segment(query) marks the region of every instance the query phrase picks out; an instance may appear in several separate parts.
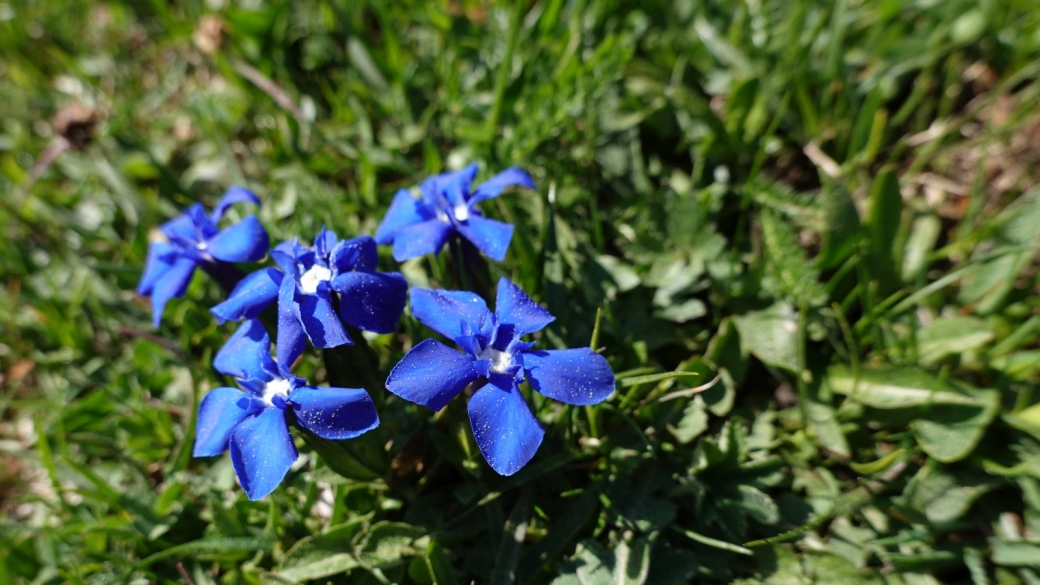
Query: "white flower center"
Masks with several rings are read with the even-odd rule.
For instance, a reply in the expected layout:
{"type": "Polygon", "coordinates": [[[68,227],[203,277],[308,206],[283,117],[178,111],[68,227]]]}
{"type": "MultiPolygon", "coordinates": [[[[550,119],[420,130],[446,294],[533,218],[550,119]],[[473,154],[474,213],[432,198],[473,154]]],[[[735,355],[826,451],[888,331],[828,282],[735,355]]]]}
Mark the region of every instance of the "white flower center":
{"type": "Polygon", "coordinates": [[[318,264],[314,264],[311,268],[306,271],[300,278],[300,285],[302,292],[309,294],[315,293],[320,282],[331,280],[332,274],[331,270],[318,264]]]}
{"type": "Polygon", "coordinates": [[[492,363],[490,370],[493,373],[506,373],[507,369],[511,366],[512,358],[512,354],[501,351],[488,347],[481,352],[477,359],[483,359],[490,360],[492,363]]]}
{"type": "Polygon", "coordinates": [[[290,382],[286,379],[282,378],[276,378],[266,383],[263,390],[262,399],[265,405],[269,407],[273,406],[273,400],[275,396],[280,396],[284,398],[288,398],[291,388],[290,382]]]}
{"type": "Polygon", "coordinates": [[[470,216],[470,212],[466,204],[461,204],[456,206],[454,210],[454,215],[457,221],[466,221],[470,216]]]}

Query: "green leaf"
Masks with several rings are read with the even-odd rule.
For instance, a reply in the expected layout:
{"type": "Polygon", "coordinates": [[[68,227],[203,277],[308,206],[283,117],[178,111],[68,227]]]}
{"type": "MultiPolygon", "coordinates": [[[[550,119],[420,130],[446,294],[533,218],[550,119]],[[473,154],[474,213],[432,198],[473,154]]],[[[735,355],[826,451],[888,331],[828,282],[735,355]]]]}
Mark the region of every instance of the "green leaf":
{"type": "Polygon", "coordinates": [[[917,332],[917,345],[919,358],[922,364],[931,364],[949,355],[955,355],[979,348],[992,340],[994,336],[993,332],[985,322],[977,318],[965,316],[954,316],[937,319],[917,332]]]}
{"type": "Polygon", "coordinates": [[[454,585],[458,583],[453,569],[448,558],[437,540],[432,539],[427,547],[426,554],[413,559],[409,566],[409,576],[418,583],[425,585],[454,585]]]}
{"type": "Polygon", "coordinates": [[[979,405],[971,406],[948,404],[940,404],[929,407],[925,416],[910,422],[910,426],[923,450],[938,461],[951,462],[961,460],[969,455],[981,439],[986,429],[999,410],[1000,404],[1000,393],[994,390],[979,390],[979,405]]]}
{"type": "Polygon", "coordinates": [[[992,555],[991,559],[994,564],[1005,566],[1036,567],[1040,566],[1040,542],[1032,541],[1007,541],[994,538],[990,538],[989,542],[992,549],[992,555]]]}
{"type": "Polygon", "coordinates": [[[600,504],[597,490],[588,489],[567,506],[560,519],[551,524],[545,536],[531,546],[521,557],[517,571],[518,575],[517,582],[526,583],[536,574],[542,564],[550,560],[562,552],[567,545],[578,535],[581,530],[590,520],[599,508],[600,504]]]}
{"type": "Polygon", "coordinates": [[[798,370],[797,313],[790,304],[783,302],[773,305],[765,310],[752,312],[734,317],[734,322],[738,331],[743,348],[767,364],[794,372],[798,370]]]}
{"type": "Polygon", "coordinates": [[[162,559],[182,555],[246,553],[271,550],[277,540],[274,534],[266,534],[254,537],[219,537],[205,538],[171,547],[145,558],[134,566],[138,569],[143,569],[162,559]]]}
{"type": "Polygon", "coordinates": [[[627,541],[621,541],[615,550],[614,571],[613,585],[643,585],[646,581],[649,573],[653,535],[646,535],[627,541]]]}
{"type": "Polygon", "coordinates": [[[816,260],[819,269],[826,270],[837,266],[850,256],[862,235],[860,219],[854,203],[846,190],[839,185],[826,185],[821,192],[825,231],[822,234],[821,248],[816,260]]]}
{"type": "Polygon", "coordinates": [[[301,539],[293,547],[288,550],[276,574],[280,577],[295,582],[299,582],[333,576],[358,567],[361,565],[354,555],[353,540],[361,530],[368,518],[361,518],[356,520],[330,528],[326,533],[301,539]]]}
{"type": "Polygon", "coordinates": [[[708,425],[708,418],[704,401],[699,395],[688,403],[683,412],[682,417],[677,427],[669,427],[672,433],[681,444],[686,444],[690,442],[706,430],[708,425]]]}
{"type": "Polygon", "coordinates": [[[526,536],[528,519],[530,513],[532,494],[531,490],[525,490],[520,496],[503,528],[499,549],[496,556],[493,570],[489,582],[495,585],[510,585],[516,582],[517,561],[519,560],[520,550],[526,536]]]}
{"type": "Polygon", "coordinates": [[[562,564],[560,575],[552,581],[552,585],[613,585],[613,573],[614,555],[596,540],[587,539],[580,542],[571,561],[562,564]]]}
{"type": "Polygon", "coordinates": [[[428,544],[428,538],[422,528],[403,523],[384,521],[373,525],[366,531],[355,537],[356,545],[356,556],[363,565],[370,567],[383,568],[400,564],[407,557],[423,554],[428,544]]]}
{"type": "Polygon", "coordinates": [[[737,487],[741,497],[740,501],[740,505],[750,517],[761,523],[769,525],[777,523],[780,519],[779,508],[772,498],[764,492],[750,485],[742,484],[737,487]]]}
{"type": "Polygon", "coordinates": [[[678,378],[690,378],[699,376],[700,374],[695,372],[674,371],[662,373],[630,377],[618,379],[618,384],[622,387],[628,387],[671,379],[678,378]]]}
{"type": "Polygon", "coordinates": [[[815,264],[808,260],[804,251],[798,244],[796,234],[787,223],[780,220],[774,212],[764,210],[759,213],[759,220],[762,230],[762,238],[766,255],[766,273],[769,278],[763,287],[775,289],[775,296],[779,298],[789,298],[799,302],[804,301],[813,306],[818,306],[826,302],[827,294],[818,281],[819,275],[815,264]]]}
{"type": "Polygon", "coordinates": [[[941,470],[925,466],[915,477],[909,489],[909,502],[914,508],[923,512],[930,522],[939,524],[951,522],[963,517],[975,501],[994,487],[987,475],[969,469],[941,470]]]}
{"type": "Polygon", "coordinates": [[[849,457],[851,452],[846,438],[837,419],[835,410],[831,404],[831,391],[824,385],[828,382],[824,380],[819,384],[811,384],[807,392],[807,396],[803,407],[808,427],[820,445],[835,453],[844,457],[849,457]]]}
{"type": "Polygon", "coordinates": [[[975,447],[999,409],[999,392],[991,389],[970,389],[963,385],[939,378],[922,370],[892,367],[863,369],[857,380],[845,367],[834,367],[828,373],[827,382],[836,393],[848,395],[850,399],[870,407],[881,409],[911,409],[917,416],[909,425],[922,448],[931,456],[943,462],[953,462],[966,457],[975,447]]]}
{"type": "Polygon", "coordinates": [[[887,295],[898,285],[895,252],[895,243],[901,220],[903,205],[897,176],[893,170],[886,170],[875,180],[872,190],[868,225],[870,233],[870,266],[873,278],[879,281],[881,294],[887,295]]]}
{"type": "Polygon", "coordinates": [[[872,462],[866,463],[862,463],[850,462],[849,465],[853,470],[862,475],[873,475],[881,472],[885,470],[905,453],[905,449],[898,449],[885,456],[872,462]]]}

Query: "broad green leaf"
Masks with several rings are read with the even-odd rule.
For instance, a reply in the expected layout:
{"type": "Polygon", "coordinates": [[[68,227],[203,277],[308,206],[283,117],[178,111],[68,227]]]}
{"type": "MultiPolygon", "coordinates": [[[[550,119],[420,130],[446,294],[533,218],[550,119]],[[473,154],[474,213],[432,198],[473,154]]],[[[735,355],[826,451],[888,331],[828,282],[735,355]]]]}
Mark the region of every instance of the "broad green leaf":
{"type": "Polygon", "coordinates": [[[288,550],[276,574],[285,579],[297,582],[323,578],[342,573],[360,566],[353,549],[353,540],[358,535],[367,519],[363,518],[333,527],[323,534],[303,538],[288,550]]]}
{"type": "Polygon", "coordinates": [[[780,518],[779,510],[776,504],[770,496],[758,489],[750,485],[742,484],[738,486],[738,490],[741,496],[740,505],[747,512],[748,516],[761,523],[769,525],[777,523],[780,518]]]}
{"type": "Polygon", "coordinates": [[[649,572],[653,539],[650,534],[619,543],[615,550],[614,571],[613,585],[642,585],[646,582],[649,572]]]}
{"type": "Polygon", "coordinates": [[[909,489],[909,501],[912,506],[925,514],[929,521],[935,523],[948,523],[963,517],[975,501],[994,487],[990,476],[968,469],[938,469],[925,466],[915,477],[909,489]]]}
{"type": "Polygon", "coordinates": [[[1029,433],[1040,439],[1040,403],[1029,407],[1014,413],[1004,415],[1003,419],[1014,427],[1029,433]]]}
{"type": "Polygon", "coordinates": [[[949,355],[953,355],[979,348],[992,340],[994,336],[993,332],[985,322],[977,318],[964,316],[953,316],[937,319],[917,332],[917,345],[919,358],[922,364],[933,363],[949,355]]]}
{"type": "Polygon", "coordinates": [[[454,570],[447,556],[438,541],[432,539],[427,547],[426,555],[415,557],[409,566],[409,576],[415,581],[424,585],[454,585],[458,583],[454,570]]]}
{"type": "Polygon", "coordinates": [[[810,384],[803,410],[807,418],[807,425],[820,445],[837,454],[848,458],[851,454],[847,440],[836,417],[836,412],[830,402],[831,392],[825,379],[819,384],[810,384]]]}
{"type": "Polygon", "coordinates": [[[587,539],[580,542],[571,561],[561,564],[561,574],[552,581],[552,585],[614,585],[613,576],[614,555],[601,544],[595,540],[587,539]]]}
{"type": "Polygon", "coordinates": [[[405,558],[424,553],[429,541],[422,528],[403,523],[385,521],[373,525],[366,531],[355,537],[357,558],[366,566],[378,568],[392,566],[402,563],[405,558]]]}
{"type": "Polygon", "coordinates": [[[1001,223],[993,238],[976,246],[975,258],[988,257],[988,260],[973,263],[963,278],[959,299],[964,306],[974,306],[976,314],[987,315],[998,310],[1012,289],[1018,276],[1031,265],[1035,251],[1018,249],[1024,246],[1037,245],[1040,233],[1040,190],[1034,190],[1011,203],[1000,214],[998,219],[1001,223]],[[1003,251],[1007,254],[997,254],[1003,251]]]}
{"type": "Polygon", "coordinates": [[[670,429],[672,433],[681,444],[687,444],[706,430],[708,425],[708,417],[704,401],[699,395],[688,403],[683,412],[678,426],[670,429]]]}
{"type": "Polygon", "coordinates": [[[968,456],[981,439],[986,429],[997,413],[1000,406],[1000,396],[997,390],[978,390],[980,404],[972,406],[949,404],[939,404],[930,406],[920,418],[911,421],[910,426],[923,450],[940,461],[947,462],[957,461],[968,456]]]}
{"type": "Polygon", "coordinates": [[[827,382],[832,390],[864,405],[880,409],[894,409],[916,407],[928,404],[954,404],[974,406],[979,404],[978,398],[966,389],[949,381],[938,378],[933,374],[919,369],[900,367],[887,367],[863,368],[856,379],[850,369],[842,366],[835,366],[828,371],[827,382]]]}
{"type": "Polygon", "coordinates": [[[990,538],[989,542],[992,549],[992,562],[1000,566],[1032,567],[1034,568],[1040,566],[1040,542],[1034,541],[1008,541],[995,538],[990,538]]]}
{"type": "Polygon", "coordinates": [[[791,371],[798,371],[797,349],[798,345],[797,334],[798,329],[796,312],[789,304],[781,302],[773,305],[765,310],[752,312],[733,317],[739,334],[742,347],[765,363],[791,371]]]}
{"type": "Polygon", "coordinates": [[[828,372],[827,382],[836,393],[848,395],[851,400],[877,409],[911,409],[916,416],[909,424],[924,451],[942,462],[952,462],[966,457],[975,447],[999,409],[999,392],[991,389],[971,389],[913,368],[866,368],[861,371],[858,380],[845,367],[834,367],[828,372]]]}

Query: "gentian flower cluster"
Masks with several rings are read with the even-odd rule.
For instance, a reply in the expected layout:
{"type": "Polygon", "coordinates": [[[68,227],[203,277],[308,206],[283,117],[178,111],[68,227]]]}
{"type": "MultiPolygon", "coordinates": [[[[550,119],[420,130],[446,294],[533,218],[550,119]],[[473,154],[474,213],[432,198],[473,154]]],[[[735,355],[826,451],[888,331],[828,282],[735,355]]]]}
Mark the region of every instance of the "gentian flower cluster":
{"type": "Polygon", "coordinates": [[[497,197],[508,186],[519,186],[534,190],[534,182],[527,173],[517,168],[509,168],[470,191],[478,167],[473,163],[462,170],[433,176],[420,184],[421,199],[416,199],[406,189],[399,190],[376,232],[375,239],[380,245],[393,245],[393,258],[399,262],[431,253],[438,254],[450,237],[456,233],[466,238],[485,254],[498,262],[503,260],[513,233],[513,225],[485,218],[476,206],[479,202],[497,197]]]}
{"type": "MultiPolygon", "coordinates": [[[[205,269],[231,291],[227,299],[210,309],[218,322],[244,321],[214,358],[216,371],[236,378],[241,389],[222,387],[209,392],[200,403],[193,456],[209,458],[229,450],[234,468],[247,496],[254,501],[274,491],[298,457],[289,424],[328,441],[354,438],[377,427],[380,421],[370,396],[363,389],[314,387],[289,371],[309,342],[318,349],[353,344],[348,327],[379,333],[396,332],[408,295],[408,284],[402,274],[378,272],[377,245],[393,245],[393,257],[399,261],[439,252],[451,237],[465,237],[490,258],[503,260],[513,233],[512,225],[485,218],[476,205],[512,186],[535,188],[528,173],[512,167],[472,189],[476,164],[461,170],[431,177],[420,184],[421,199],[399,190],[374,237],[365,235],[344,240],[324,227],[310,247],[295,239],[280,244],[269,252],[276,267],[265,267],[243,278],[231,263],[261,260],[268,251],[269,236],[254,215],[221,231],[216,225],[230,204],[260,201],[253,193],[233,186],[208,216],[199,203],[161,227],[162,240],[151,243],[138,293],[151,297],[156,327],[167,301],[184,293],[197,266],[205,269]],[[271,338],[258,316],[277,303],[276,358],[271,355],[271,338]]],[[[418,344],[393,368],[385,385],[391,393],[438,411],[472,383],[468,410],[473,432],[484,458],[498,474],[512,475],[533,457],[545,434],[519,389],[525,380],[541,394],[571,405],[595,404],[607,398],[614,389],[614,376],[605,358],[588,348],[540,352],[522,338],[543,328],[555,318],[506,278],[499,281],[496,312],[491,313],[482,299],[471,292],[411,289],[412,312],[420,322],[457,343],[462,354],[430,338],[418,344]]]]}
{"type": "Polygon", "coordinates": [[[438,411],[470,384],[476,382],[468,407],[472,431],[482,454],[490,466],[503,476],[515,473],[533,457],[542,440],[544,432],[518,388],[526,377],[535,391],[570,405],[591,405],[605,400],[615,389],[614,375],[605,358],[589,348],[541,351],[532,349],[533,343],[522,342],[523,336],[540,330],[556,319],[505,277],[498,284],[496,312],[492,314],[478,295],[463,291],[439,291],[413,288],[411,292],[412,312],[421,323],[455,342],[464,352],[460,353],[432,339],[419,343],[394,367],[387,381],[387,389],[398,396],[438,411]]]}
{"type": "Polygon", "coordinates": [[[196,268],[200,266],[217,275],[232,268],[225,263],[258,261],[268,252],[269,236],[254,214],[222,231],[216,226],[229,206],[236,203],[249,202],[259,205],[260,201],[253,193],[237,185],[226,192],[211,213],[207,216],[201,204],[195,203],[181,215],[163,224],[160,229],[161,239],[150,244],[145,269],[137,288],[138,295],[151,297],[153,312],[153,325],[158,328],[165,305],[170,299],[183,296],[196,268]]]}
{"type": "Polygon", "coordinates": [[[258,271],[243,279],[225,302],[213,307],[211,311],[219,322],[256,317],[272,302],[278,301],[279,311],[278,352],[294,351],[304,343],[305,335],[316,348],[328,348],[353,343],[343,323],[378,333],[389,333],[395,330],[406,301],[407,282],[401,274],[376,272],[378,257],[375,240],[368,236],[340,241],[335,233],[324,228],[312,247],[303,246],[296,240],[279,244],[270,253],[280,269],[268,268],[258,271]]]}
{"type": "Polygon", "coordinates": [[[257,319],[249,319],[242,324],[214,358],[214,367],[218,372],[237,378],[241,390],[227,387],[218,388],[208,393],[200,403],[193,457],[216,456],[230,449],[233,466],[241,484],[251,500],[261,499],[276,488],[299,455],[288,429],[290,410],[294,424],[322,438],[335,440],[353,438],[378,426],[379,419],[371,399],[364,390],[352,388],[322,388],[310,386],[289,371],[300,352],[277,355],[277,362],[272,358],[270,337],[257,319]]]}

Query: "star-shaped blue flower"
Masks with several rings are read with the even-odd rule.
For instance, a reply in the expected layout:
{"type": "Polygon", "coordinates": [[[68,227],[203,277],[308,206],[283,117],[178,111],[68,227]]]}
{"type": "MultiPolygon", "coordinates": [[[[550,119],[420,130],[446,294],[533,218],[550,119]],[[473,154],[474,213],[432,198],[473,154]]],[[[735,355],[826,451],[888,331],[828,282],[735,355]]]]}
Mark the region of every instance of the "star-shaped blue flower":
{"type": "Polygon", "coordinates": [[[415,288],[411,290],[412,312],[421,323],[456,342],[465,353],[459,353],[431,338],[419,343],[394,367],[387,381],[387,389],[398,396],[438,411],[472,382],[476,389],[469,401],[468,410],[474,436],[482,454],[492,468],[501,475],[512,475],[534,456],[545,434],[517,387],[526,377],[533,389],[549,397],[571,405],[591,405],[605,400],[615,389],[614,375],[605,358],[588,348],[543,351],[532,349],[533,343],[522,342],[522,337],[546,327],[555,318],[505,277],[498,284],[496,312],[492,315],[481,298],[472,293],[460,291],[438,291],[415,288]]]}
{"type": "Polygon", "coordinates": [[[513,225],[485,218],[476,206],[479,202],[496,197],[508,186],[519,186],[534,190],[535,184],[527,173],[515,167],[507,169],[472,190],[471,186],[477,171],[477,164],[472,164],[461,170],[429,177],[420,184],[421,199],[417,199],[404,189],[398,191],[374,237],[379,245],[393,245],[393,258],[399,262],[431,253],[438,254],[453,233],[460,233],[485,254],[497,261],[503,261],[513,233],[513,225]]]}
{"type": "Polygon", "coordinates": [[[214,358],[214,366],[217,371],[237,378],[242,390],[228,387],[217,388],[206,395],[200,403],[193,457],[217,456],[230,449],[233,466],[241,484],[251,500],[257,500],[272,492],[282,480],[299,455],[288,429],[290,410],[296,425],[324,439],[339,440],[353,438],[379,426],[378,416],[369,395],[362,389],[307,386],[304,380],[291,374],[289,369],[300,353],[278,354],[277,362],[271,358],[269,337],[259,320],[251,319],[243,323],[214,358]]]}
{"type": "Polygon", "coordinates": [[[278,300],[279,318],[277,341],[279,353],[300,352],[307,336],[315,347],[326,348],[353,343],[342,323],[378,333],[389,333],[395,331],[407,298],[407,281],[400,273],[377,273],[378,254],[375,242],[369,235],[340,241],[335,233],[324,228],[312,247],[303,246],[296,240],[279,244],[270,253],[280,269],[268,268],[253,273],[242,280],[225,302],[210,309],[220,322],[256,317],[272,302],[278,300]]]}
{"type": "Polygon", "coordinates": [[[202,205],[195,203],[181,215],[161,225],[162,240],[150,243],[145,269],[137,288],[138,294],[151,297],[154,326],[158,327],[165,305],[170,299],[183,296],[196,268],[200,266],[218,274],[228,267],[221,263],[257,261],[267,253],[270,238],[254,214],[221,231],[217,225],[229,205],[241,202],[261,203],[254,193],[236,185],[225,193],[211,214],[207,215],[202,205]]]}

